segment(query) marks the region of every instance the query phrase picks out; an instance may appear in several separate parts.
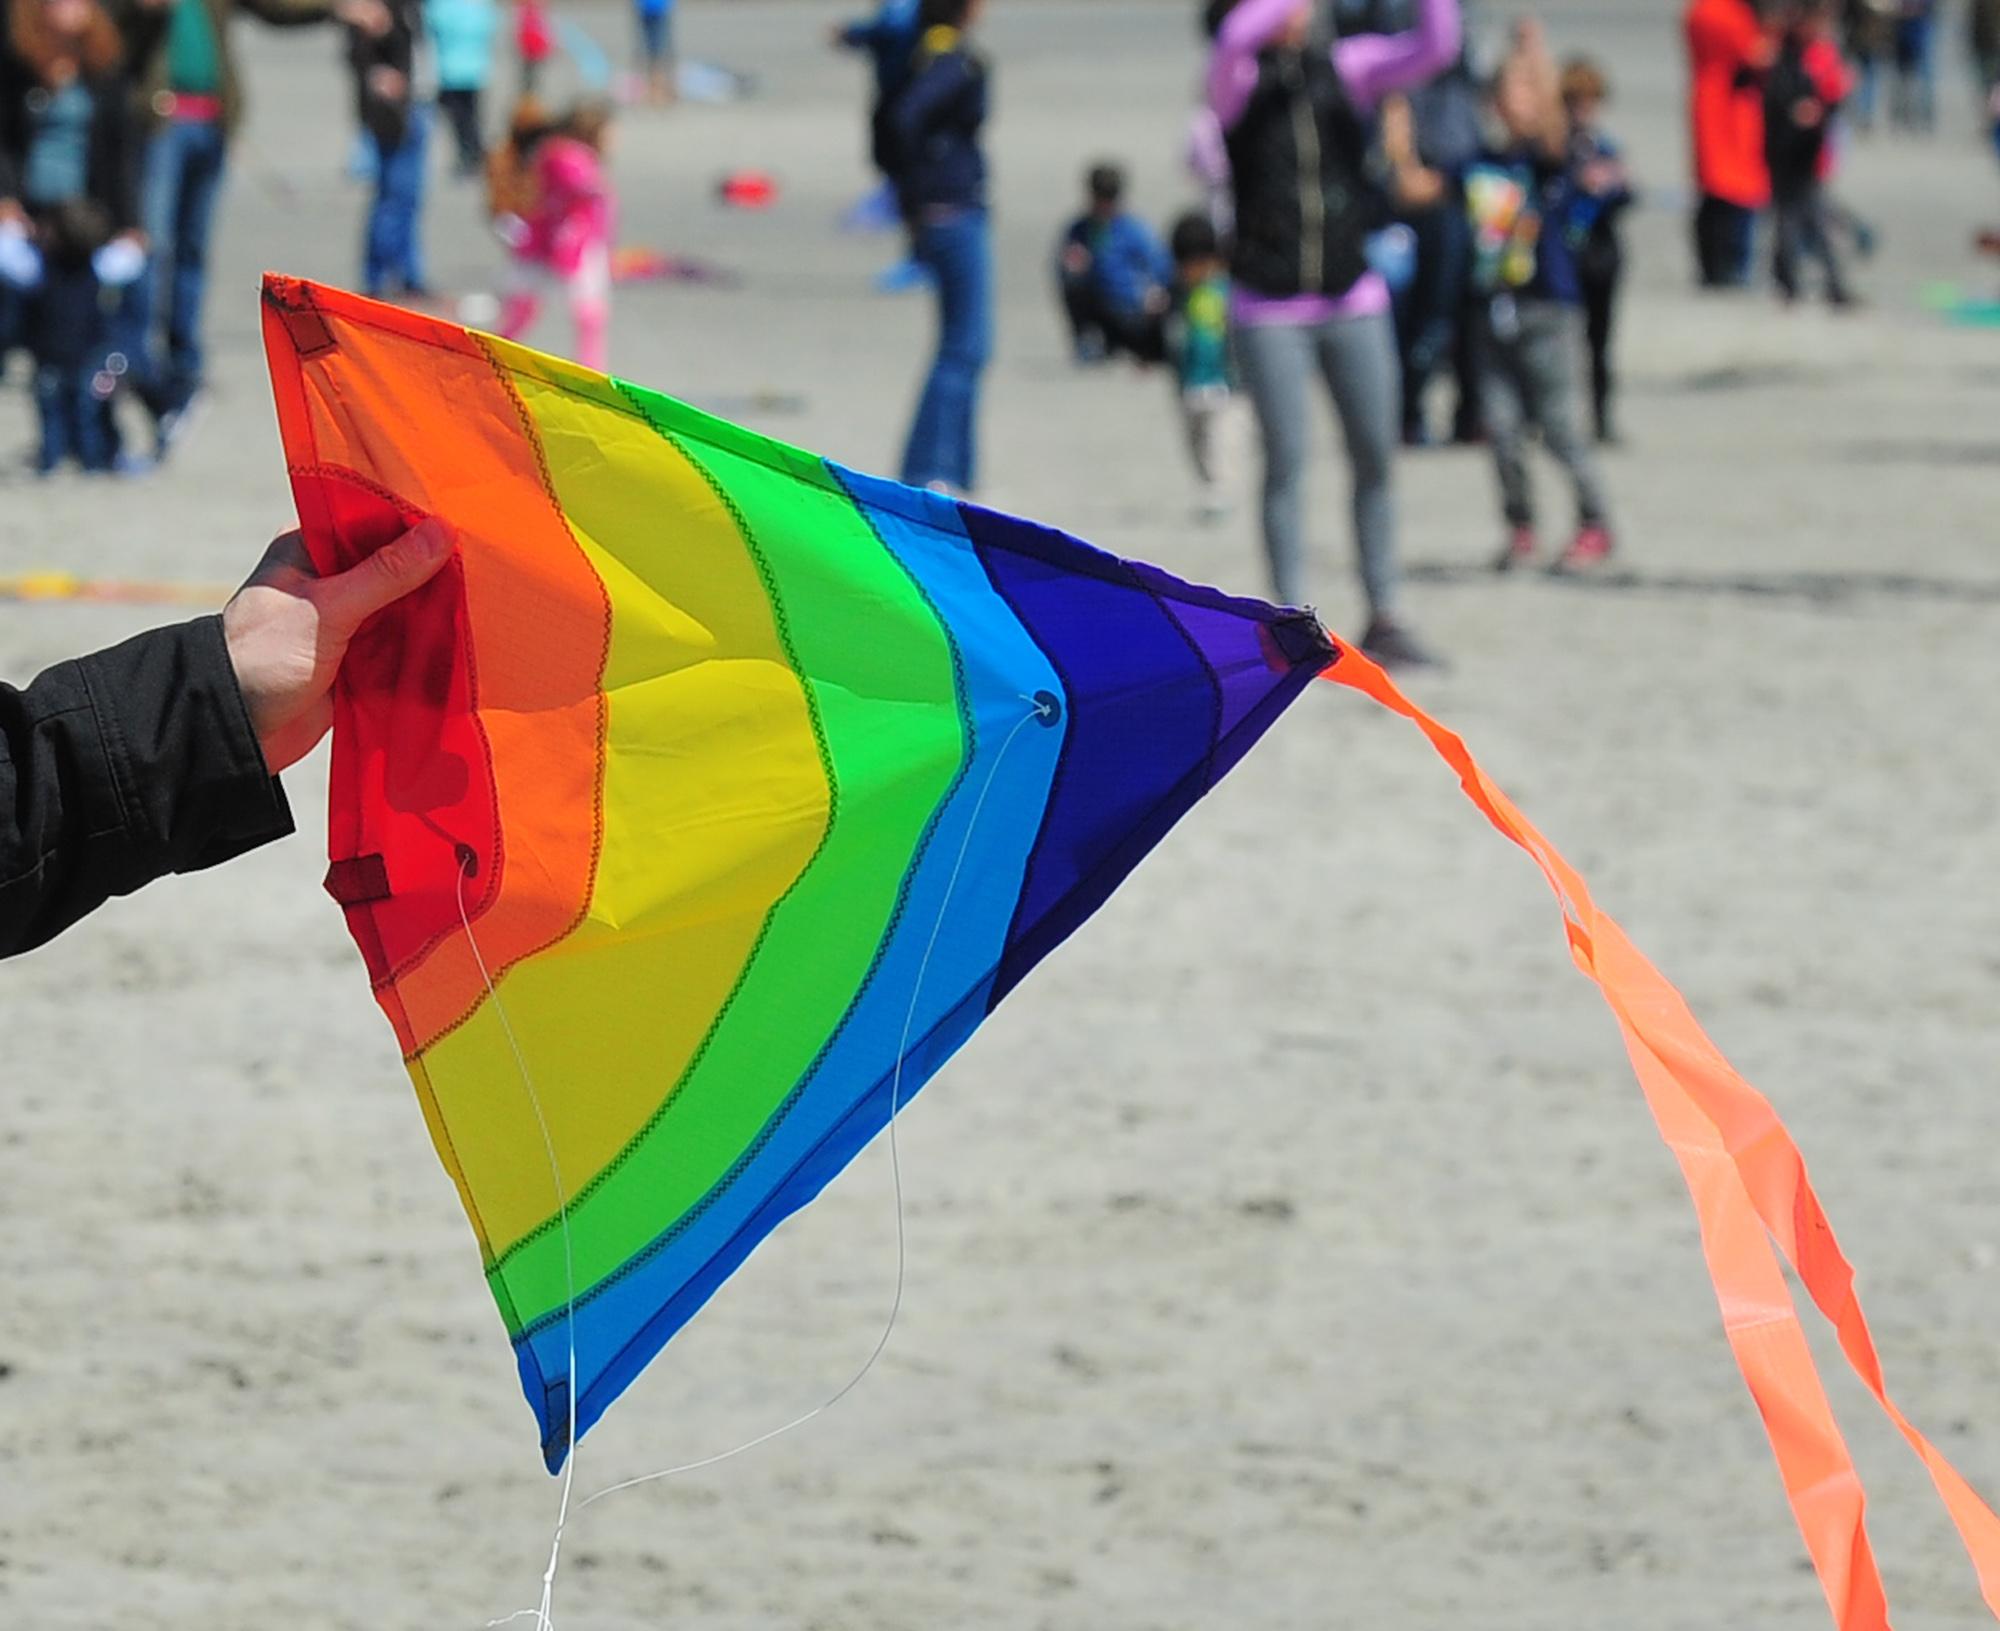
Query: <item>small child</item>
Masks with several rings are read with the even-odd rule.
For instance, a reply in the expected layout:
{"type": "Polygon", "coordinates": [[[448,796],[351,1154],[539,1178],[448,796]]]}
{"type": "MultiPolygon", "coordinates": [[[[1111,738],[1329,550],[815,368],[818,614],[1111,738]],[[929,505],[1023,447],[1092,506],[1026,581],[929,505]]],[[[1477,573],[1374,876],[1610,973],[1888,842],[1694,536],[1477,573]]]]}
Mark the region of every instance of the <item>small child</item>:
{"type": "Polygon", "coordinates": [[[1818,260],[1828,303],[1841,308],[1853,303],[1833,240],[1827,188],[1830,124],[1851,90],[1851,75],[1833,38],[1833,18],[1830,0],[1794,0],[1786,15],[1779,53],[1765,81],[1765,150],[1771,180],[1774,225],[1773,276],[1787,305],[1799,298],[1801,259],[1818,260]]]}
{"type": "MultiPolygon", "coordinates": [[[[1474,235],[1475,338],[1481,355],[1484,414],[1496,465],[1508,538],[1495,566],[1503,572],[1530,564],[1537,551],[1533,495],[1526,459],[1527,434],[1534,429],[1571,478],[1577,506],[1577,531],[1553,570],[1578,571],[1603,565],[1614,548],[1606,501],[1589,443],[1581,430],[1578,398],[1584,325],[1582,286],[1567,229],[1578,191],[1556,69],[1538,23],[1520,23],[1512,48],[1495,81],[1494,110],[1503,140],[1467,165],[1460,186],[1474,235]]],[[[1410,142],[1385,143],[1394,189],[1405,207],[1420,207],[1448,194],[1448,178],[1421,166],[1410,142]]]]}
{"type": "Polygon", "coordinates": [[[516,110],[508,142],[496,152],[489,173],[489,198],[497,231],[513,255],[515,272],[504,298],[498,332],[505,338],[517,338],[535,322],[547,285],[558,282],[566,294],[575,331],[576,361],[598,372],[606,371],[615,203],[603,162],[609,136],[609,113],[599,104],[584,105],[559,124],[548,124],[531,102],[516,110]]]}
{"type": "Polygon", "coordinates": [[[1125,176],[1119,165],[1100,162],[1085,177],[1087,200],[1085,212],[1069,224],[1057,248],[1057,279],[1078,362],[1099,363],[1123,349],[1143,364],[1164,360],[1164,318],[1171,301],[1173,266],[1153,230],[1123,207],[1125,176]]]}
{"type": "Polygon", "coordinates": [[[1586,316],[1586,336],[1589,349],[1594,427],[1599,444],[1617,441],[1611,404],[1615,385],[1610,350],[1625,256],[1619,232],[1620,217],[1634,198],[1620,150],[1599,125],[1599,115],[1608,93],[1608,82],[1601,68],[1589,57],[1575,56],[1562,69],[1561,94],[1570,129],[1570,162],[1577,181],[1577,195],[1569,223],[1586,316]]]}
{"type": "Polygon", "coordinates": [[[1230,282],[1215,225],[1206,213],[1185,214],[1173,227],[1170,242],[1176,270],[1177,301],[1168,325],[1168,348],[1176,369],[1179,399],[1189,451],[1202,492],[1200,513],[1204,519],[1218,520],[1229,512],[1237,413],[1228,329],[1230,282]]]}

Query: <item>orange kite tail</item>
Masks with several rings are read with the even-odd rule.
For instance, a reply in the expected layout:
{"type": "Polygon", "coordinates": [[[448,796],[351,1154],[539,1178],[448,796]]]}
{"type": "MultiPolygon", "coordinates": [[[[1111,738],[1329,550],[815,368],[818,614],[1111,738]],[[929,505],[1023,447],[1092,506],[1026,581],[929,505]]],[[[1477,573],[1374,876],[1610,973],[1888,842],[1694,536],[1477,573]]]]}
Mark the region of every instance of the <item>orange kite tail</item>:
{"type": "Polygon", "coordinates": [[[1324,674],[1415,723],[1458,775],[1464,792],[1499,831],[1531,855],[1559,898],[1574,962],[1598,985],[1621,1030],[1636,1076],[1691,1194],[1728,1341],[1764,1421],[1791,1506],[1840,1631],[1888,1631],[1888,1608],[1864,1521],[1865,1493],[1818,1375],[1777,1256],[1789,1264],[1836,1333],[1849,1362],[1925,1465],[1971,1557],[1987,1607],[2000,1619],[2000,1520],[1891,1400],[1853,1282],[1853,1269],[1840,1249],[1796,1145],[1771,1105],[1736,1071],[1697,1023],[1679,992],[1595,904],[1583,879],[1484,773],[1460,739],[1409,701],[1378,666],[1351,647],[1324,674]]]}

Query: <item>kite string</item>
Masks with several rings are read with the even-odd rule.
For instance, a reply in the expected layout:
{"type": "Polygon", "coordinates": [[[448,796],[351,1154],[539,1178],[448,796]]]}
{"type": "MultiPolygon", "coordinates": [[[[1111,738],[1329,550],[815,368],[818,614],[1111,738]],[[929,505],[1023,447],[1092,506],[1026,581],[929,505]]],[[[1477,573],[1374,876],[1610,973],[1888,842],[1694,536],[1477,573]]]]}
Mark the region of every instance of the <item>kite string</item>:
{"type": "Polygon", "coordinates": [[[515,1033],[474,935],[465,903],[464,882],[477,863],[470,849],[461,846],[456,891],[458,910],[470,950],[521,1077],[541,1135],[557,1199],[564,1251],[567,1352],[567,1454],[562,1491],[539,1606],[487,1622],[486,1631],[532,1616],[535,1631],[553,1631],[553,1594],[570,1508],[577,1459],[576,1430],[577,1391],[574,1322],[575,1282],[566,1190],[546,1117],[515,1033]]]}
{"type": "MultiPolygon", "coordinates": [[[[913,984],[891,1079],[887,1130],[895,1213],[896,1268],[893,1298],[882,1331],[861,1366],[827,1398],[796,1418],[718,1453],[604,1487],[576,1504],[579,1512],[608,1495],[719,1465],[794,1431],[834,1408],[868,1376],[888,1345],[899,1319],[907,1282],[907,1242],[903,1183],[897,1129],[904,1066],[924,983],[986,803],[1006,757],[1021,732],[1031,721],[1054,725],[1061,705],[1051,696],[1020,695],[1029,708],[1004,738],[973,808],[913,984]]],[[[552,1615],[554,1587],[569,1515],[578,1450],[576,1438],[575,1280],[567,1195],[545,1114],[517,1038],[472,929],[464,898],[464,881],[474,863],[469,852],[462,852],[457,889],[458,908],[467,942],[533,1108],[554,1183],[564,1248],[566,1287],[565,1323],[568,1336],[568,1449],[563,1488],[539,1607],[487,1621],[487,1631],[532,1617],[535,1631],[555,1631],[552,1615]]]]}
{"type": "Polygon", "coordinates": [[[1023,728],[1032,722],[1054,723],[1056,703],[1025,695],[1020,698],[1031,710],[1016,722],[1002,743],[973,808],[913,983],[891,1080],[889,1109],[886,1125],[895,1210],[896,1270],[893,1296],[887,1317],[875,1344],[857,1370],[827,1398],[799,1416],[722,1452],[616,1483],[594,1492],[579,1504],[579,1511],[612,1494],[711,1467],[735,1458],[804,1426],[836,1406],[869,1375],[893,1336],[903,1304],[907,1278],[907,1257],[904,1189],[897,1132],[903,1072],[924,983],[986,802],[1007,754],[1023,728]]]}

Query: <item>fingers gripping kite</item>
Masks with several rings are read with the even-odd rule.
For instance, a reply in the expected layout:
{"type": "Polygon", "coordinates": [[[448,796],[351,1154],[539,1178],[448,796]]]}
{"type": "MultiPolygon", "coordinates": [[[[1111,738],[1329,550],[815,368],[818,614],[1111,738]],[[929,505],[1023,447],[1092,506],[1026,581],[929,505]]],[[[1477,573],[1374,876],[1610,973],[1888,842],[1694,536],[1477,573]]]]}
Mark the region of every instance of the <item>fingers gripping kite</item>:
{"type": "Polygon", "coordinates": [[[2000,1521],[1892,1402],[1843,1257],[1790,1135],[1567,864],[1445,730],[1309,615],[1201,589],[1023,520],[862,475],[639,388],[468,330],[289,278],[265,283],[265,337],[302,532],[321,572],[348,567],[432,515],[459,539],[454,562],[356,638],[336,692],[328,873],[478,1240],[550,1469],[782,1218],[807,1203],[1320,675],[1416,723],[1490,822],[1536,861],[1558,896],[1574,961],[1603,991],[1660,1130],[1687,1180],[1730,1345],[1765,1423],[1795,1515],[1840,1631],[1889,1626],[1858,1478],[1816,1371],[1780,1265],[1792,1267],[1862,1379],[1926,1464],[2000,1617],[2000,1521]]]}

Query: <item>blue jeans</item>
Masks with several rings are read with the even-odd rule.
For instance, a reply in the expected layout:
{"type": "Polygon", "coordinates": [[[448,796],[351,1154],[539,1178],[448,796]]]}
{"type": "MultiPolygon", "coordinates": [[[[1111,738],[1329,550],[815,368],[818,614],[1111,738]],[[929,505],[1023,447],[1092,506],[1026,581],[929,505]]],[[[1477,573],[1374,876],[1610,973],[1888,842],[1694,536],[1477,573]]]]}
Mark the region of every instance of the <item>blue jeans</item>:
{"type": "Polygon", "coordinates": [[[220,122],[168,122],[151,137],[143,155],[141,217],[151,243],[152,263],[148,273],[127,289],[120,320],[121,349],[127,351],[138,387],[156,412],[181,408],[200,385],[202,369],[201,319],[214,208],[225,170],[225,134],[220,122]],[[164,312],[164,346],[155,344],[154,328],[164,312]]]}
{"type": "Polygon", "coordinates": [[[912,257],[928,271],[939,302],[939,348],[916,411],[903,458],[902,481],[916,487],[941,482],[964,492],[973,489],[976,473],[975,426],[980,375],[991,354],[993,284],[988,221],[984,209],[974,209],[921,225],[915,235],[912,257]]]}
{"type": "Polygon", "coordinates": [[[87,262],[79,266],[51,268],[43,285],[26,303],[27,330],[35,356],[34,392],[40,425],[40,445],[36,461],[38,469],[49,472],[73,457],[87,471],[110,470],[119,451],[109,403],[113,378],[106,369],[107,331],[100,287],[87,262]]]}
{"type": "Polygon", "coordinates": [[[363,287],[372,298],[391,293],[420,291],[427,286],[419,237],[431,112],[427,104],[415,103],[409,110],[403,140],[392,150],[384,149],[379,138],[373,138],[378,158],[376,193],[367,223],[364,250],[363,287]]]}

